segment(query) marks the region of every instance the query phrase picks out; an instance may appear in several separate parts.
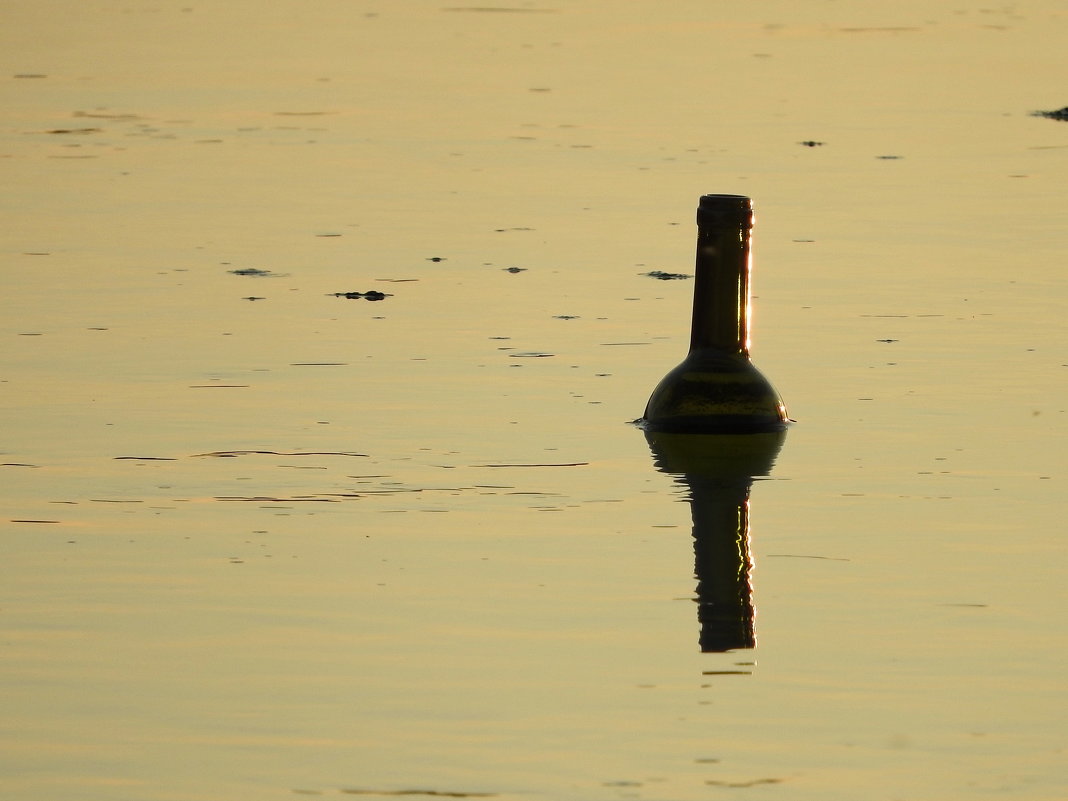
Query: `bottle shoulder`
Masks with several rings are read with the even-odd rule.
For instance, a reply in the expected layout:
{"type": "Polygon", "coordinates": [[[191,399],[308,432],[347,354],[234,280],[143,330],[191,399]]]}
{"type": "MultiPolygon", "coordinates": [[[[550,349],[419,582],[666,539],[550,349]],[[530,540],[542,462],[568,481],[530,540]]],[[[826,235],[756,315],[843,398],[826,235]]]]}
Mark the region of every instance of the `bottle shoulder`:
{"type": "Polygon", "coordinates": [[[681,370],[703,372],[742,373],[752,371],[756,369],[752,363],[746,350],[733,352],[718,348],[691,348],[686,357],[679,364],[673,372],[681,370]]]}

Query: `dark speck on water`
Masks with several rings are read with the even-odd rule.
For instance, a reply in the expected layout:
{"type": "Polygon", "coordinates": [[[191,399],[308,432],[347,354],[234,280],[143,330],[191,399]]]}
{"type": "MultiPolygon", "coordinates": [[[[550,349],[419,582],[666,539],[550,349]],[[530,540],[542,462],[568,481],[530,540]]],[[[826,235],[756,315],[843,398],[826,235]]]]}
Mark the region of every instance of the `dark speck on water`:
{"type": "Polygon", "coordinates": [[[100,132],[102,129],[95,127],[83,127],[81,128],[60,128],[47,130],[46,133],[51,134],[87,134],[100,132]]]}
{"type": "Polygon", "coordinates": [[[812,148],[822,146],[826,143],[821,141],[811,140],[805,140],[798,143],[803,146],[812,148]]]}
{"type": "Polygon", "coordinates": [[[393,296],[386,293],[374,290],[364,292],[340,292],[334,293],[334,297],[342,297],[348,299],[364,299],[370,301],[380,301],[387,297],[393,296]]]}
{"type": "Polygon", "coordinates": [[[278,275],[268,270],[264,270],[257,268],[239,268],[239,269],[227,271],[231,274],[242,276],[247,276],[264,277],[278,275]]]}
{"type": "Polygon", "coordinates": [[[514,267],[504,268],[504,271],[514,274],[520,273],[526,270],[526,268],[514,267]]]}
{"type": "Polygon", "coordinates": [[[666,272],[659,270],[655,270],[642,274],[642,275],[660,280],[683,280],[691,278],[693,276],[687,274],[666,272]]]}

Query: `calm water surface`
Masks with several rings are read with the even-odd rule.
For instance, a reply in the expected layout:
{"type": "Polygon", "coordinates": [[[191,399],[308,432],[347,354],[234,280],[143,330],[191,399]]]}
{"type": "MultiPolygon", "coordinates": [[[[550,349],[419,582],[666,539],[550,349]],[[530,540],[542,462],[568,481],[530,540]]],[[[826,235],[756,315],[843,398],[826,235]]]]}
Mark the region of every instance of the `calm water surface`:
{"type": "Polygon", "coordinates": [[[4,176],[0,566],[0,787],[5,798],[165,801],[407,795],[591,801],[1063,799],[1068,792],[1065,746],[1065,400],[1068,342],[1063,321],[1068,124],[1030,114],[1064,107],[1068,13],[1049,0],[994,7],[948,3],[676,3],[533,2],[467,8],[427,2],[17,2],[0,32],[0,168],[4,176]],[[748,588],[757,647],[701,653],[693,536],[745,506],[656,461],[634,420],[658,378],[685,355],[692,281],[652,279],[649,271],[692,272],[696,198],[705,191],[749,194],[756,200],[754,357],[800,421],[749,491],[748,588]]]}

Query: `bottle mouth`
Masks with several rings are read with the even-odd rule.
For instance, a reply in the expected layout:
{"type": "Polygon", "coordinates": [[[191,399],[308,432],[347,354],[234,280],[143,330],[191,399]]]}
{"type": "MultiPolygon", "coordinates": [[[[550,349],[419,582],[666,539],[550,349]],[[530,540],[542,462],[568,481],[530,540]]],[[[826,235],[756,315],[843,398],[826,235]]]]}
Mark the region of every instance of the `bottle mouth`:
{"type": "Polygon", "coordinates": [[[710,193],[701,196],[701,203],[730,202],[743,202],[747,204],[751,204],[751,200],[748,196],[735,194],[723,193],[710,193]]]}
{"type": "Polygon", "coordinates": [[[699,227],[719,227],[743,225],[751,227],[753,219],[753,208],[751,198],[742,195],[726,194],[708,194],[701,196],[697,213],[697,223],[699,227]]]}

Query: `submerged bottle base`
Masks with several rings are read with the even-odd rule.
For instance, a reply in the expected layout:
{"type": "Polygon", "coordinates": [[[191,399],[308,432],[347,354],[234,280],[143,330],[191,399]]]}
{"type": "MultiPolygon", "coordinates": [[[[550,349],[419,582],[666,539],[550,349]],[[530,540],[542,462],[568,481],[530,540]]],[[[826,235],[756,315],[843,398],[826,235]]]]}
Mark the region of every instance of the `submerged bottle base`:
{"type": "Polygon", "coordinates": [[[782,432],[786,431],[790,421],[785,421],[775,418],[738,415],[739,416],[652,418],[643,417],[637,421],[637,425],[646,431],[663,433],[684,434],[760,434],[782,432]]]}

